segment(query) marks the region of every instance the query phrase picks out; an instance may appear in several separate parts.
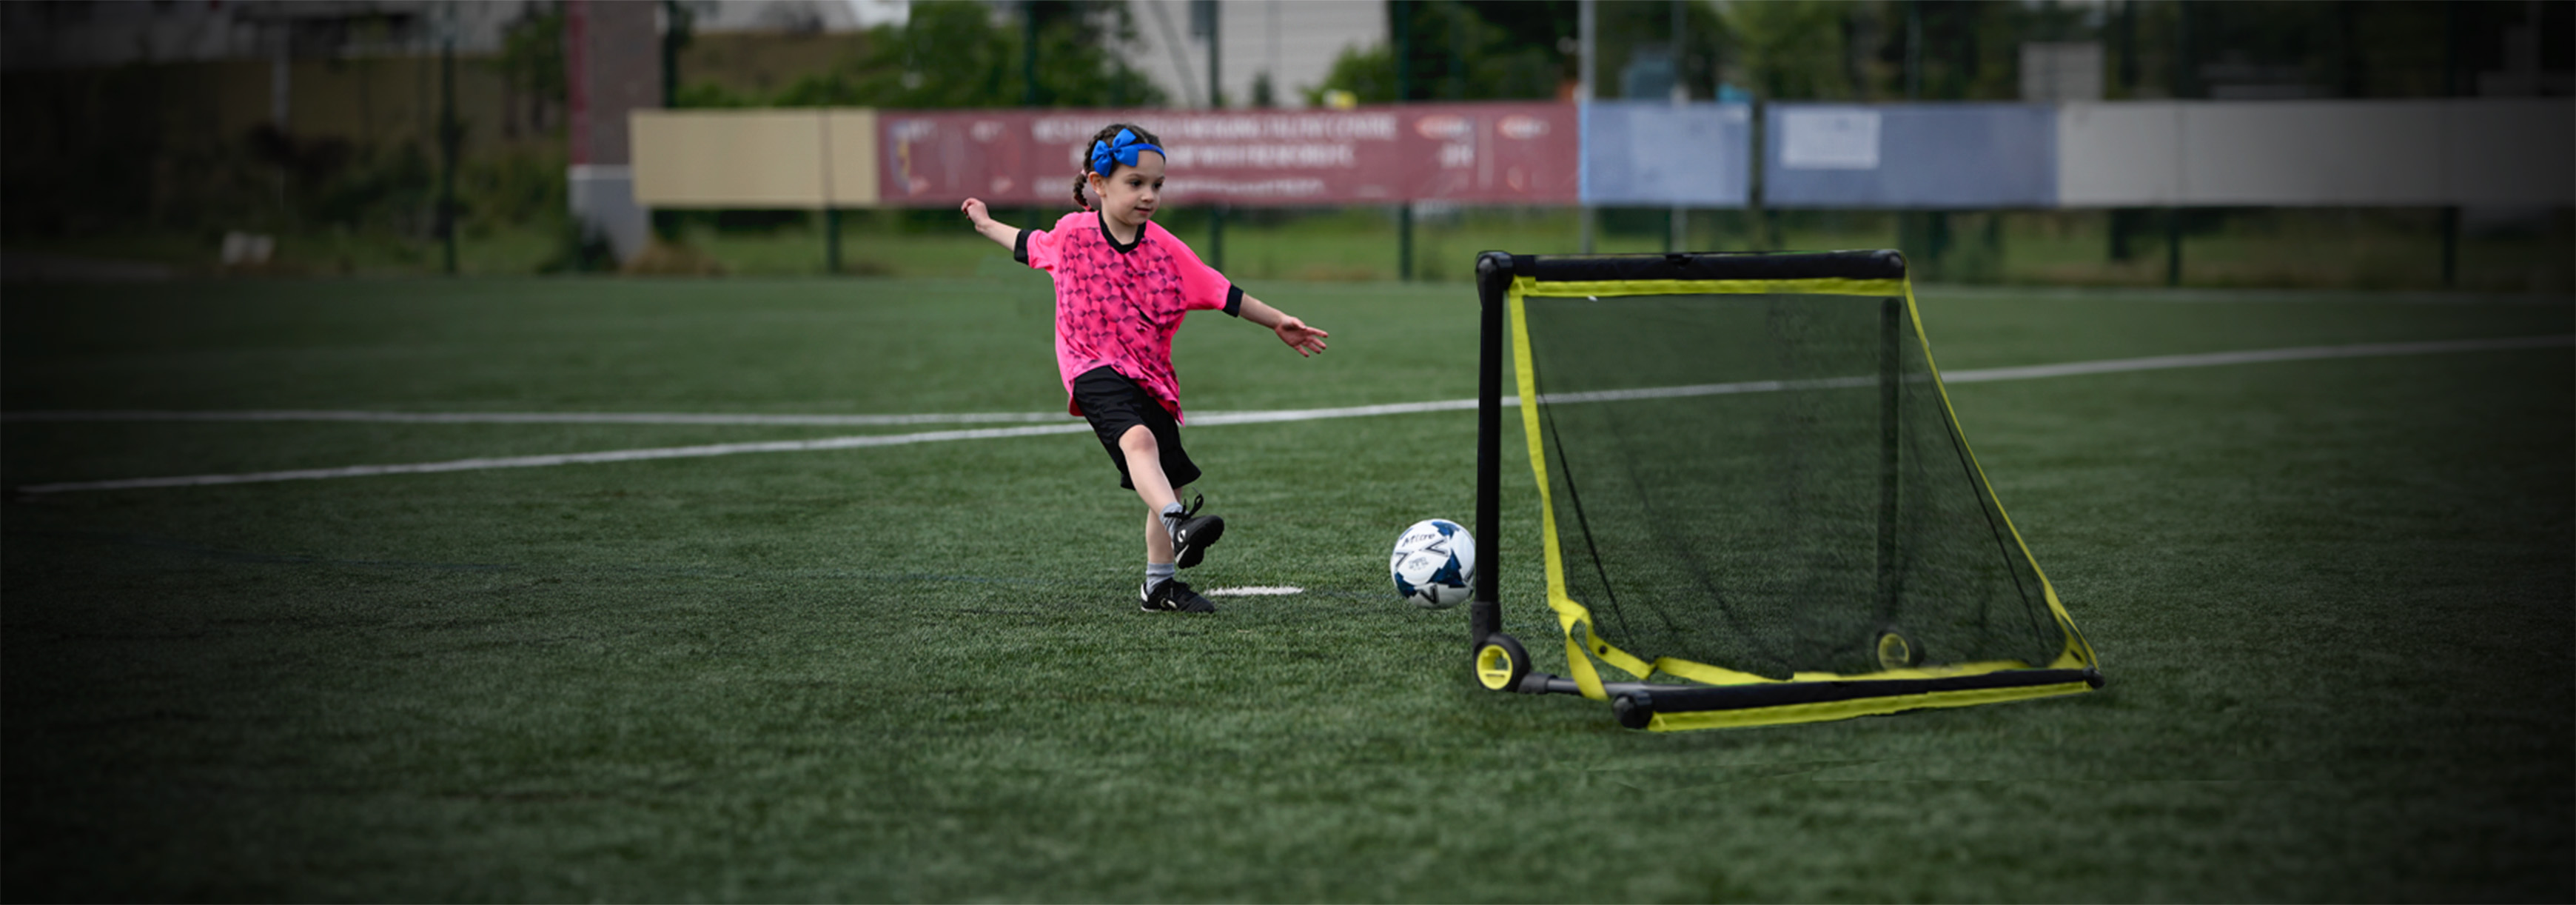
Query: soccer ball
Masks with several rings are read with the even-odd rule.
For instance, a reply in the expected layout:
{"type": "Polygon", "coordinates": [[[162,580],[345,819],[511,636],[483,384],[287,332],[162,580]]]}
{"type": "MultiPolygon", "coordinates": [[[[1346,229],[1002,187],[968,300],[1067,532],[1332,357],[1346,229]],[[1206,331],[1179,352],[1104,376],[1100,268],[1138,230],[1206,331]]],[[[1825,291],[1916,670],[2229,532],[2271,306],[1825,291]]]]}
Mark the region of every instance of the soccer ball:
{"type": "Polygon", "coordinates": [[[1389,567],[1396,591],[1411,603],[1426,609],[1443,609],[1464,602],[1471,596],[1476,552],[1472,536],[1461,526],[1445,519],[1428,519],[1412,525],[1400,535],[1394,546],[1389,567]]]}

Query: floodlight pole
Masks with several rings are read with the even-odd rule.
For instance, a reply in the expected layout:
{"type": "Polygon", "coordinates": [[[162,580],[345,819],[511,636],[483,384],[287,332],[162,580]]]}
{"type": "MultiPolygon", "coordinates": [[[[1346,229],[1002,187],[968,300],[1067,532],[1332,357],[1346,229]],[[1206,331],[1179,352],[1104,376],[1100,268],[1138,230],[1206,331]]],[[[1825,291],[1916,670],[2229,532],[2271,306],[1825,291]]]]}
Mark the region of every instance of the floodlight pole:
{"type": "MultiPolygon", "coordinates": [[[[1211,108],[1220,111],[1225,108],[1221,91],[1221,4],[1212,0],[1202,0],[1206,5],[1209,101],[1211,108]]],[[[1224,237],[1228,204],[1221,201],[1210,207],[1210,252],[1207,259],[1210,266],[1220,271],[1224,268],[1224,237]]]]}
{"type": "MultiPolygon", "coordinates": [[[[2199,93],[2192,55],[2193,3],[2183,0],[2176,7],[2176,47],[2174,55],[2173,94],[2177,99],[2195,98],[2199,93]]],[[[2166,243],[2166,281],[2168,286],[2180,286],[2182,281],[2182,251],[2183,231],[2180,207],[2168,207],[2165,211],[2166,243]]]]}
{"type": "MultiPolygon", "coordinates": [[[[2443,4],[2443,97],[2454,98],[2464,95],[2464,80],[2460,71],[2461,12],[2456,4],[2443,4]]],[[[2441,284],[2446,288],[2456,288],[2461,207],[2453,204],[2440,209],[2441,248],[2440,267],[2441,284]]]]}
{"type": "MultiPolygon", "coordinates": [[[[1589,118],[1581,112],[1594,101],[1597,72],[1597,21],[1596,0],[1578,0],[1579,77],[1577,95],[1579,128],[1589,118]]],[[[1585,255],[1595,252],[1595,233],[1594,212],[1587,199],[1579,199],[1580,249],[1585,255]]]]}
{"type": "Polygon", "coordinates": [[[1022,107],[1034,107],[1038,105],[1038,85],[1036,71],[1038,30],[1033,0],[1021,0],[1020,13],[1022,29],[1022,72],[1023,90],[1021,102],[1022,107]]]}
{"type": "MultiPolygon", "coordinates": [[[[1672,106],[1678,109],[1686,106],[1689,95],[1687,84],[1683,78],[1684,29],[1686,25],[1685,0],[1670,0],[1671,21],[1669,37],[1673,74],[1669,95],[1672,106]]],[[[1670,210],[1665,251],[1669,253],[1682,251],[1686,236],[1686,208],[1676,203],[1670,210]]]]}
{"type": "Polygon", "coordinates": [[[1910,101],[1919,99],[1921,90],[1922,46],[1922,23],[1921,0],[1909,0],[1906,7],[1905,80],[1906,97],[1910,101]]]}
{"type": "MultiPolygon", "coordinates": [[[[1402,0],[1390,0],[1388,5],[1394,72],[1394,103],[1402,104],[1410,100],[1410,6],[1402,0]]],[[[1414,228],[1412,199],[1398,199],[1397,224],[1398,234],[1398,276],[1400,281],[1411,282],[1413,270],[1413,240],[1414,228]]]]}
{"type": "Polygon", "coordinates": [[[661,85],[661,106],[667,109],[676,109],[680,79],[678,70],[680,50],[684,48],[690,38],[689,21],[690,12],[677,0],[662,0],[663,32],[660,43],[661,85]]]}
{"type": "Polygon", "coordinates": [[[442,239],[444,273],[454,276],[458,270],[458,260],[455,187],[462,129],[455,118],[455,41],[452,22],[446,28],[450,33],[442,37],[440,59],[440,106],[438,132],[442,163],[440,175],[437,227],[442,239]]]}

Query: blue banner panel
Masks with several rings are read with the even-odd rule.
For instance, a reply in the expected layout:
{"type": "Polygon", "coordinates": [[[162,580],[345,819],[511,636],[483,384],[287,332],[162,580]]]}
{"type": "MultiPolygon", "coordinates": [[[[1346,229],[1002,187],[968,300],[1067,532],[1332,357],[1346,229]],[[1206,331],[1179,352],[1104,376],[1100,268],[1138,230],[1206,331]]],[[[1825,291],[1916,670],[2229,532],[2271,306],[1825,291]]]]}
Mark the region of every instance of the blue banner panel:
{"type": "Polygon", "coordinates": [[[1750,106],[1731,103],[1696,103],[1677,106],[1661,101],[1596,101],[1582,105],[1581,199],[1583,204],[1743,208],[1749,201],[1751,146],[1750,106]]]}
{"type": "Polygon", "coordinates": [[[2057,204],[2057,113],[2052,105],[1942,103],[1903,105],[1774,104],[1765,114],[1764,200],[1767,206],[1785,208],[1907,208],[1926,209],[2049,208],[2057,204]]]}

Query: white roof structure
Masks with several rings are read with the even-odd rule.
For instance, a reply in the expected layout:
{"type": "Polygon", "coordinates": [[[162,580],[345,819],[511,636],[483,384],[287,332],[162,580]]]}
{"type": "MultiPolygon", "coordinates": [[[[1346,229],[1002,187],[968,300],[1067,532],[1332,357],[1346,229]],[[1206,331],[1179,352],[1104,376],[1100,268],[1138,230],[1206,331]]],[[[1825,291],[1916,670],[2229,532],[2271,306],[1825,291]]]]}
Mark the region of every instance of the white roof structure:
{"type": "MultiPolygon", "coordinates": [[[[1230,107],[1250,107],[1253,83],[1259,73],[1269,72],[1277,105],[1284,108],[1305,107],[1301,90],[1322,83],[1337,56],[1347,47],[1368,47],[1388,40],[1387,5],[1381,0],[1223,0],[1217,4],[1222,92],[1230,107]]],[[[1176,106],[1207,107],[1208,42],[1194,22],[1191,0],[1127,0],[1142,43],[1129,63],[1162,87],[1176,106]]]]}

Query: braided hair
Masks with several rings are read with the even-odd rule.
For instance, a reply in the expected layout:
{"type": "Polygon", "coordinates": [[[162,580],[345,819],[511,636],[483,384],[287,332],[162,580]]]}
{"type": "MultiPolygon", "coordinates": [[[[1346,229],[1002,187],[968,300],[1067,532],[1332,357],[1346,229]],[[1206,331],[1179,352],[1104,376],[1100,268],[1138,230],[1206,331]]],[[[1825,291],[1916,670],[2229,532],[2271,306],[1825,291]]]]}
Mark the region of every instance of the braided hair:
{"type": "MultiPolygon", "coordinates": [[[[1130,131],[1144,143],[1160,146],[1161,142],[1158,137],[1139,126],[1125,123],[1113,123],[1103,128],[1080,147],[1082,163],[1072,181],[1072,197],[1080,208],[1087,211],[1093,208],[1085,192],[1088,176],[1091,172],[1090,155],[1093,144],[1114,141],[1121,130],[1130,131]]],[[[1102,172],[1104,179],[1112,174],[1102,172]]]]}

